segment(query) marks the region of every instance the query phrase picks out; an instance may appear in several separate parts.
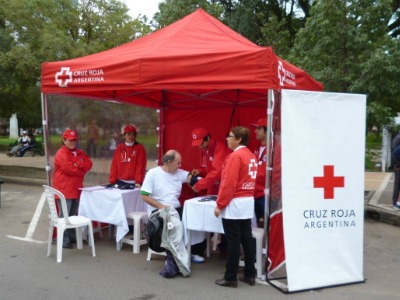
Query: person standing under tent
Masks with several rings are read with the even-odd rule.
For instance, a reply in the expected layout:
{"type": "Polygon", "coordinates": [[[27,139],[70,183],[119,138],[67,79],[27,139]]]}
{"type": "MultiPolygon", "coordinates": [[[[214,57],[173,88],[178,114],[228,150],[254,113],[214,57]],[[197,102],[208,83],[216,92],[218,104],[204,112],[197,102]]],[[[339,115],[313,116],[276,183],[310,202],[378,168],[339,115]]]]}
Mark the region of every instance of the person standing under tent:
{"type": "Polygon", "coordinates": [[[222,223],[228,245],[228,255],[224,277],[215,281],[216,284],[222,286],[236,288],[238,284],[237,274],[239,269],[239,263],[241,250],[241,246],[243,247],[244,257],[244,275],[238,279],[254,287],[256,274],[255,263],[255,255],[256,251],[255,244],[252,234],[252,225],[251,220],[254,215],[254,191],[257,172],[257,164],[255,156],[247,147],[250,141],[250,130],[246,127],[238,126],[232,128],[227,138],[228,147],[234,151],[226,159],[222,169],[221,182],[217,200],[217,206],[213,212],[216,217],[222,217],[222,223]]]}
{"type": "Polygon", "coordinates": [[[192,190],[196,193],[202,190],[207,190],[207,195],[217,195],[221,177],[222,166],[224,161],[231,151],[226,145],[227,144],[215,140],[205,128],[200,127],[192,130],[192,146],[200,148],[202,152],[201,159],[201,168],[192,170],[192,175],[202,177],[199,181],[192,186],[192,190]]]}
{"type": "Polygon", "coordinates": [[[135,184],[136,187],[140,187],[143,183],[146,171],[147,159],[146,151],[142,144],[136,141],[137,135],[137,128],[133,125],[130,124],[125,126],[124,131],[124,136],[125,142],[118,145],[114,153],[111,165],[109,180],[109,185],[119,184],[117,185],[131,184],[135,184]]]}
{"type": "Polygon", "coordinates": [[[256,138],[260,143],[258,148],[254,152],[258,164],[258,168],[256,181],[254,193],[254,204],[256,220],[259,227],[264,220],[265,208],[265,192],[266,178],[267,156],[267,147],[266,143],[267,135],[266,136],[267,128],[267,118],[261,118],[255,123],[251,125],[256,127],[255,132],[256,138]]]}
{"type": "MultiPolygon", "coordinates": [[[[192,170],[191,175],[203,177],[192,186],[192,190],[196,193],[206,189],[208,195],[217,195],[218,193],[221,177],[222,166],[226,158],[232,151],[227,147],[226,143],[216,141],[206,129],[202,127],[192,130],[192,147],[198,147],[202,150],[201,157],[201,168],[192,170]]],[[[220,252],[220,257],[224,259],[226,258],[227,244],[223,234],[221,234],[221,242],[217,245],[220,252]]],[[[191,182],[192,185],[194,182],[191,182]]]]}
{"type": "MultiPolygon", "coordinates": [[[[63,134],[63,146],[56,152],[54,159],[54,166],[53,187],[63,193],[66,199],[67,207],[69,215],[72,216],[78,215],[79,200],[81,191],[80,190],[83,186],[84,177],[91,169],[93,164],[89,156],[82,150],[77,148],[78,136],[77,132],[74,130],[66,130],[63,134]]],[[[68,229],[64,231],[63,248],[72,249],[73,247],[71,243],[76,242],[75,229],[68,229]]],[[[60,217],[64,216],[60,208],[60,217]]],[[[61,203],[57,206],[60,207],[61,203]]]]}

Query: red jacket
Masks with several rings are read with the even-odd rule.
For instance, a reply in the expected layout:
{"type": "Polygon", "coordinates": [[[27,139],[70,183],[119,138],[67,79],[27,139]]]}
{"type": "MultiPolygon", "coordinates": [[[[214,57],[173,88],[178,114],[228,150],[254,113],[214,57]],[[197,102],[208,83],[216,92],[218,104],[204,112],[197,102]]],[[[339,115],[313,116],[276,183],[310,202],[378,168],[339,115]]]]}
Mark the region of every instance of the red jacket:
{"type": "Polygon", "coordinates": [[[257,199],[265,197],[265,191],[264,193],[266,181],[267,154],[266,147],[260,156],[259,149],[261,148],[257,148],[257,150],[253,152],[257,160],[258,166],[257,175],[254,194],[254,198],[257,199]]]}
{"type": "Polygon", "coordinates": [[[54,159],[54,166],[53,187],[58,190],[62,192],[67,199],[79,199],[80,193],[81,191],[78,189],[83,187],[83,182],[85,174],[92,168],[92,162],[90,158],[84,151],[80,149],[76,149],[73,151],[69,150],[64,144],[57,152],[54,159]],[[72,153],[75,151],[76,152],[76,156],[72,153]]]}
{"type": "Polygon", "coordinates": [[[199,191],[203,190],[208,189],[207,193],[216,195],[218,192],[219,184],[218,184],[221,179],[221,173],[223,164],[226,158],[232,151],[227,147],[226,143],[216,142],[215,139],[211,139],[207,149],[202,151],[202,168],[198,171],[200,172],[199,176],[204,177],[193,186],[199,191]]]}
{"type": "Polygon", "coordinates": [[[144,147],[139,143],[135,142],[133,146],[128,146],[124,143],[118,145],[114,153],[110,173],[109,182],[115,184],[119,178],[119,180],[134,180],[137,184],[142,184],[145,176],[147,161],[146,151],[144,147]]]}
{"type": "Polygon", "coordinates": [[[218,195],[217,206],[221,210],[228,206],[233,198],[244,197],[253,197],[254,193],[255,182],[257,174],[257,165],[255,156],[247,147],[243,147],[229,154],[224,164],[222,169],[221,182],[218,195]]]}

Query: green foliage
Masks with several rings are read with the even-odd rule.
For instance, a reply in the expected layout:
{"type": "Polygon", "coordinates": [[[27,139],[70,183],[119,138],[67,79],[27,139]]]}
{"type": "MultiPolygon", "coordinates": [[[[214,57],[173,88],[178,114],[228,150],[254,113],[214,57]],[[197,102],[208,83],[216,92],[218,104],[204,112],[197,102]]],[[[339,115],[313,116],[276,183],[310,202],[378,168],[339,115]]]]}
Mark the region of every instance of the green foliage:
{"type": "Polygon", "coordinates": [[[17,140],[13,138],[14,139],[7,138],[9,137],[0,136],[0,151],[7,151],[9,150],[9,146],[10,144],[15,142],[17,140]]]}
{"type": "Polygon", "coordinates": [[[65,0],[16,0],[10,1],[0,0],[0,103],[1,109],[0,116],[7,118],[13,113],[17,113],[20,126],[25,128],[32,127],[40,127],[41,121],[40,88],[41,66],[44,62],[70,59],[106,50],[126,43],[149,33],[152,29],[140,19],[131,20],[126,5],[116,0],[95,0],[87,1],[65,0]]]}
{"type": "Polygon", "coordinates": [[[367,127],[371,129],[374,125],[378,128],[378,132],[381,132],[381,129],[386,126],[387,127],[393,126],[394,122],[392,111],[390,107],[386,107],[381,104],[382,103],[377,102],[374,102],[370,103],[367,109],[367,127]]]}
{"type": "Polygon", "coordinates": [[[159,11],[154,15],[155,27],[162,28],[167,26],[195,11],[199,8],[202,8],[210,14],[215,16],[216,18],[220,18],[223,11],[221,6],[216,2],[212,1],[212,2],[205,0],[166,0],[159,4],[159,11]]]}
{"type": "Polygon", "coordinates": [[[318,80],[324,83],[325,91],[368,94],[368,127],[374,125],[379,128],[390,124],[395,111],[400,108],[400,85],[398,84],[400,59],[400,41],[391,38],[388,34],[388,25],[391,21],[392,15],[391,0],[376,0],[372,6],[370,1],[363,0],[357,1],[348,1],[342,0],[334,1],[320,0],[311,10],[311,14],[307,21],[305,28],[300,30],[296,37],[296,43],[291,53],[290,60],[299,66],[308,71],[318,80]]]}
{"type": "Polygon", "coordinates": [[[382,147],[382,135],[378,132],[368,132],[366,139],[365,165],[365,169],[369,171],[376,171],[376,167],[374,166],[378,163],[381,163],[379,153],[382,147]]]}

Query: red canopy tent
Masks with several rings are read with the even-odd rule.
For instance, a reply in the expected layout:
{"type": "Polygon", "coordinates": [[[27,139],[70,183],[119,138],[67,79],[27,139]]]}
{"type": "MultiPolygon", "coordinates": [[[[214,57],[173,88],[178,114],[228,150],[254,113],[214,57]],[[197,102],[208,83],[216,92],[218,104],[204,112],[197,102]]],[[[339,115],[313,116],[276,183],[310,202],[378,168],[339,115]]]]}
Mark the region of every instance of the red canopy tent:
{"type": "Polygon", "coordinates": [[[42,67],[42,89],[45,108],[48,94],[55,94],[129,103],[142,106],[160,109],[160,141],[159,158],[167,149],[177,149],[183,156],[182,168],[189,170],[200,167],[200,150],[191,146],[191,131],[198,126],[206,127],[217,140],[224,140],[231,127],[238,125],[248,126],[267,114],[268,100],[268,90],[294,89],[298,90],[323,91],[323,85],[315,80],[306,72],[287,62],[276,55],[271,47],[260,47],[246,39],[201,9],[170,25],[145,37],[107,51],[70,60],[44,63],[42,67]]]}
{"type": "Polygon", "coordinates": [[[47,94],[63,94],[96,99],[131,103],[137,105],[161,109],[160,132],[160,154],[171,147],[179,150],[183,156],[183,167],[190,168],[194,161],[198,160],[198,152],[190,147],[191,131],[194,127],[203,126],[210,130],[217,139],[224,139],[231,126],[238,124],[248,126],[259,118],[266,115],[268,89],[293,89],[319,91],[323,90],[323,85],[312,78],[309,74],[280,58],[276,55],[271,47],[260,47],[246,39],[201,9],[198,10],[182,19],[152,34],[121,46],[99,53],[70,60],[44,63],[42,67],[42,93],[47,94]]]}

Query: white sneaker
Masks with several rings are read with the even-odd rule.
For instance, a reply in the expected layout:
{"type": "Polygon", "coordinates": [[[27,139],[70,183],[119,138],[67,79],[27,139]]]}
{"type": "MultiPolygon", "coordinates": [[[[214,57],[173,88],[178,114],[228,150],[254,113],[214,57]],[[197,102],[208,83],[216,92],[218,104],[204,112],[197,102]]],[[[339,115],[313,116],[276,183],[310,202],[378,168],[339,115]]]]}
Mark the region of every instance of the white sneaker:
{"type": "Polygon", "coordinates": [[[204,258],[198,255],[192,254],[191,257],[191,261],[195,263],[203,263],[205,261],[204,258]]]}
{"type": "Polygon", "coordinates": [[[394,209],[399,210],[400,210],[400,205],[396,203],[395,203],[393,207],[394,209]]]}

